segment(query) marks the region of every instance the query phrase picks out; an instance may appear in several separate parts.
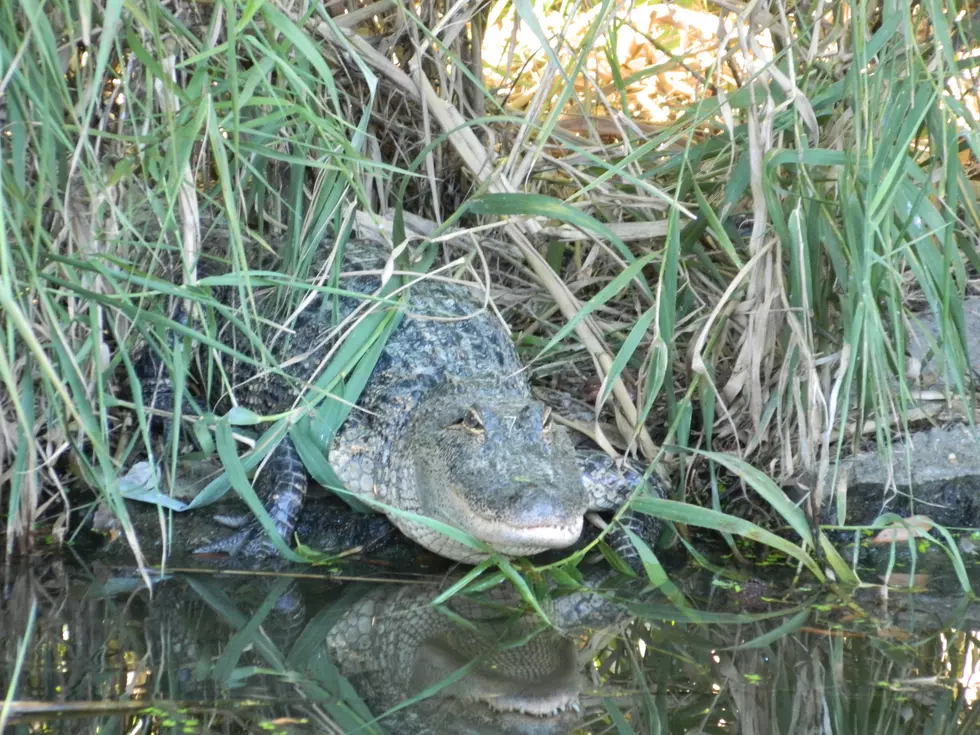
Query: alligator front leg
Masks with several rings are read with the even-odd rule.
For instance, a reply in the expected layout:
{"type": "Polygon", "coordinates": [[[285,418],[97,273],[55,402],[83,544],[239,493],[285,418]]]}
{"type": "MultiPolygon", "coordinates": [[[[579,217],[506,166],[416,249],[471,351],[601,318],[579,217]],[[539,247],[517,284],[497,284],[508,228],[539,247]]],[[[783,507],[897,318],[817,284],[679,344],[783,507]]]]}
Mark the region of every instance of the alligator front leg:
{"type": "MultiPolygon", "coordinates": [[[[579,449],[576,454],[583,481],[590,499],[589,510],[613,514],[619,511],[632,495],[644,482],[644,474],[641,468],[629,459],[621,465],[603,451],[591,449],[579,449]]],[[[662,520],[646,514],[627,510],[620,518],[620,524],[630,529],[652,547],[658,539],[662,526],[662,520]]],[[[635,570],[642,571],[642,563],[628,535],[619,528],[612,528],[605,538],[606,542],[635,570]]],[[[665,496],[664,488],[658,475],[654,472],[647,479],[645,492],[661,499],[665,496]]]]}
{"type": "MultiPolygon", "coordinates": [[[[273,451],[260,475],[261,487],[265,489],[260,495],[280,537],[289,545],[305,500],[308,482],[305,468],[288,434],[273,451]]],[[[257,519],[252,519],[246,523],[243,529],[224,539],[196,549],[193,553],[198,554],[224,553],[249,558],[266,558],[278,555],[278,551],[257,519]]]]}

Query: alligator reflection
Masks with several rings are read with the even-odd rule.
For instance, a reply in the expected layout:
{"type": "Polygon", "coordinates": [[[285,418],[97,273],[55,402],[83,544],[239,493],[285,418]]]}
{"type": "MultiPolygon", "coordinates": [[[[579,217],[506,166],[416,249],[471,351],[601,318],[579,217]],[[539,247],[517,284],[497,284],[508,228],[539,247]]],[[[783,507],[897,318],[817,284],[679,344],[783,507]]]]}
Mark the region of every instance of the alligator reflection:
{"type": "Polygon", "coordinates": [[[0,620],[0,687],[17,681],[4,716],[10,732],[324,732],[328,733],[809,732],[923,732],[928,723],[944,723],[931,732],[975,732],[980,716],[974,701],[980,681],[976,607],[965,602],[957,609],[945,595],[840,602],[814,592],[819,605],[750,588],[749,597],[720,593],[710,578],[683,587],[701,609],[695,616],[646,596],[623,603],[608,579],[599,592],[543,587],[537,590],[547,622],[506,581],[431,604],[457,580],[405,579],[388,584],[248,576],[178,575],[154,582],[152,594],[135,578],[48,565],[8,569],[0,620]]]}
{"type": "Polygon", "coordinates": [[[438,607],[429,604],[440,592],[441,585],[386,586],[370,592],[348,609],[326,637],[328,653],[376,712],[417,701],[399,713],[404,718],[392,732],[422,731],[426,725],[434,732],[566,733],[582,720],[580,698],[585,681],[578,648],[570,636],[578,626],[598,627],[613,622],[616,608],[585,592],[554,601],[548,620],[562,630],[549,627],[537,614],[514,614],[521,598],[507,581],[479,595],[455,597],[438,607]],[[424,692],[433,695],[419,699],[424,692]]]}

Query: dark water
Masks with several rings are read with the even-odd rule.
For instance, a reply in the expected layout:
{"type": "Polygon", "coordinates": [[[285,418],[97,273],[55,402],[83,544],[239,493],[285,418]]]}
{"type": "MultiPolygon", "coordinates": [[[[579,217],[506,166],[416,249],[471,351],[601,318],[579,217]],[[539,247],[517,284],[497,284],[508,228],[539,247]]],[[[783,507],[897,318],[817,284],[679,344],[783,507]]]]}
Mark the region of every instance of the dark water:
{"type": "Polygon", "coordinates": [[[362,564],[356,580],[308,569],[305,575],[171,571],[148,589],[132,569],[55,559],[5,565],[0,610],[0,684],[8,698],[1,715],[5,733],[696,733],[980,733],[976,699],[980,686],[980,607],[959,595],[955,581],[924,579],[927,589],[915,595],[872,587],[846,599],[825,587],[808,588],[786,573],[766,572],[765,579],[735,586],[714,574],[681,570],[674,576],[687,607],[592,571],[583,576],[597,591],[582,593],[569,577],[543,578],[533,590],[548,622],[505,580],[434,606],[431,600],[459,579],[451,573],[416,577],[362,564]]]}

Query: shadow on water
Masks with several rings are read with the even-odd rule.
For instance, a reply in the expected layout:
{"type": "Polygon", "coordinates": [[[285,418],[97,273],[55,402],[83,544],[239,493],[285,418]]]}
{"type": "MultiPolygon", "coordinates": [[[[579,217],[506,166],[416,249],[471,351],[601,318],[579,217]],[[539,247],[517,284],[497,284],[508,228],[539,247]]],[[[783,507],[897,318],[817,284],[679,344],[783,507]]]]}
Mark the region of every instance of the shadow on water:
{"type": "Polygon", "coordinates": [[[430,604],[457,576],[393,576],[388,580],[348,580],[336,575],[174,573],[156,579],[151,592],[127,570],[49,559],[31,564],[8,564],[4,570],[0,633],[0,683],[8,697],[2,716],[8,733],[587,733],[967,733],[980,729],[976,698],[980,688],[980,606],[945,592],[941,580],[930,580],[935,591],[884,596],[879,588],[846,600],[775,577],[732,589],[702,571],[678,574],[677,582],[692,605],[685,611],[652,594],[586,572],[584,589],[541,582],[546,620],[532,613],[519,595],[503,582],[430,604]]]}

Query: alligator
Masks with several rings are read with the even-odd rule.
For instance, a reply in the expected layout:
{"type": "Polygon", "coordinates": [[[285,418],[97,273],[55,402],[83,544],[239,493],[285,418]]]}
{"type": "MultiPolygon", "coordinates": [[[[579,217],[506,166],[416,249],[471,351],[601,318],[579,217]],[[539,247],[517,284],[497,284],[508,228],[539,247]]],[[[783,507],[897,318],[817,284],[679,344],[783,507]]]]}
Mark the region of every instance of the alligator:
{"type": "MultiPolygon", "coordinates": [[[[230,376],[238,404],[268,417],[302,406],[307,390],[336,346],[340,331],[371,309],[396,309],[402,318],[389,336],[356,405],[334,437],[327,458],[347,490],[379,509],[408,537],[437,554],[465,563],[477,563],[491,552],[515,557],[569,547],[579,539],[588,511],[616,512],[644,482],[651,494],[664,495],[656,475],[647,481],[638,467],[617,462],[595,447],[576,447],[567,429],[557,423],[550,407],[534,398],[506,327],[465,284],[417,275],[398,295],[380,298],[383,271],[392,254],[374,243],[349,240],[341,253],[326,243],[319,248],[313,268],[318,269],[340,255],[340,296],[310,291],[310,300],[289,325],[290,336],[266,340],[281,369],[261,371],[251,364],[229,360],[213,373],[230,376]],[[486,546],[478,550],[413,518],[412,514],[438,520],[465,532],[486,546]]],[[[306,496],[308,477],[293,440],[287,434],[272,452],[255,485],[280,536],[289,544],[306,496]]],[[[147,347],[136,362],[146,406],[166,412],[173,411],[173,387],[160,352],[147,347]]],[[[198,553],[224,553],[262,559],[278,552],[254,517],[239,531],[198,549],[198,553]]],[[[223,344],[249,344],[239,320],[215,313],[218,334],[223,344]]],[[[271,323],[278,303],[275,287],[254,291],[254,310],[271,323]]],[[[238,288],[215,289],[215,300],[236,309],[238,288]]],[[[617,551],[628,556],[632,548],[626,534],[609,534],[617,551]]],[[[646,516],[630,523],[645,523],[644,536],[655,537],[660,525],[646,516]]],[[[214,240],[205,246],[205,252],[217,250],[214,240]]]]}

